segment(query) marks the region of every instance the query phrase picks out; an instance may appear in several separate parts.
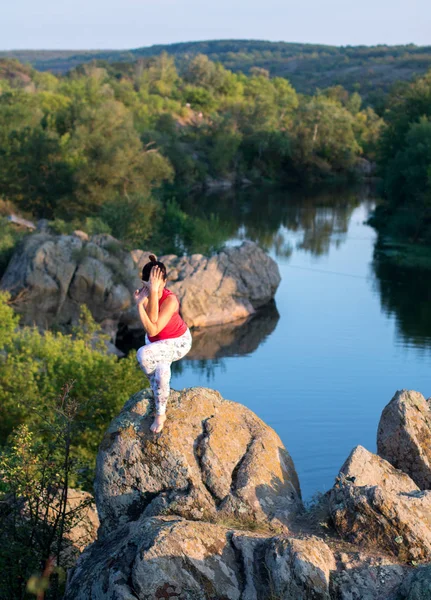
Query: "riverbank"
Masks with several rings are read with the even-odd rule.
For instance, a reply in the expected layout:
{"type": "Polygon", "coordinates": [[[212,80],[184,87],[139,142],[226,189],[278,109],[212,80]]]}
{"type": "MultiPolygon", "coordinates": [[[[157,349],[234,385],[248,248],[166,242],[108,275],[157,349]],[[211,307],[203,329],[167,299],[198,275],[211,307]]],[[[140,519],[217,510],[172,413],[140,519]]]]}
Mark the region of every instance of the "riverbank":
{"type": "Polygon", "coordinates": [[[377,241],[375,249],[375,257],[379,260],[390,262],[401,267],[431,271],[431,246],[423,244],[417,244],[411,243],[386,236],[380,236],[377,241]]]}

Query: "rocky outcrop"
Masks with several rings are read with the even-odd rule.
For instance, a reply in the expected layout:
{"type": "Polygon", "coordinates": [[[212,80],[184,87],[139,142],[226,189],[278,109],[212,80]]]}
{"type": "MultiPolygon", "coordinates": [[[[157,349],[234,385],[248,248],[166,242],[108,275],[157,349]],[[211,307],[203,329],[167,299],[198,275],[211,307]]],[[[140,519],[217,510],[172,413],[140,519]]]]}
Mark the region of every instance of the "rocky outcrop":
{"type": "Polygon", "coordinates": [[[161,436],[154,436],[149,429],[152,419],[152,394],[148,391],[139,392],[127,402],[120,414],[111,424],[101,445],[97,460],[95,488],[96,501],[101,522],[100,536],[105,536],[121,525],[139,517],[174,514],[188,519],[221,522],[232,519],[249,524],[263,523],[276,528],[288,525],[290,519],[302,508],[298,478],[292,461],[277,434],[248,409],[240,404],[225,400],[215,391],[203,388],[193,388],[180,392],[171,392],[168,421],[161,436]]]}
{"type": "Polygon", "coordinates": [[[155,600],[165,598],[184,600],[258,600],[275,597],[290,600],[330,600],[331,575],[337,570],[333,552],[323,540],[311,535],[291,536],[287,526],[295,514],[302,511],[299,487],[293,463],[275,432],[243,406],[223,399],[216,391],[202,388],[193,388],[182,392],[171,392],[169,418],[161,435],[155,436],[149,432],[152,408],[150,394],[145,391],[134,395],[110,426],[101,445],[97,461],[96,498],[101,524],[97,541],[85,550],[69,574],[65,600],[95,600],[109,598],[120,600],[155,600]]]}
{"type": "Polygon", "coordinates": [[[391,401],[384,409],[379,423],[377,441],[378,453],[395,467],[407,473],[422,490],[431,489],[431,398],[427,401],[422,394],[414,391],[402,390],[397,392],[391,401]]]}
{"type": "Polygon", "coordinates": [[[75,323],[78,319],[81,304],[86,303],[96,320],[103,325],[106,321],[115,329],[123,311],[130,307],[132,286],[129,281],[134,273],[134,265],[130,256],[122,250],[117,240],[107,235],[92,236],[91,241],[87,243],[77,236],[54,236],[47,233],[36,233],[25,238],[22,244],[13,256],[1,281],[0,288],[10,292],[17,312],[22,313],[25,324],[35,324],[44,328],[56,324],[75,323]]]}
{"type": "Polygon", "coordinates": [[[390,463],[359,446],[354,449],[341,470],[340,475],[330,495],[330,512],[336,529],[341,536],[351,542],[376,547],[404,561],[431,560],[431,492],[420,490],[409,476],[395,469],[390,463]]]}
{"type": "MultiPolygon", "coordinates": [[[[188,257],[178,257],[174,255],[158,257],[167,266],[168,286],[180,299],[183,317],[191,327],[203,327],[229,323],[249,316],[273,298],[280,282],[280,275],[276,262],[253,242],[246,241],[237,247],[226,247],[212,257],[195,254],[188,257]]],[[[132,255],[139,269],[148,261],[148,253],[134,251],[132,255]]],[[[130,323],[133,327],[134,319],[132,314],[130,323]]],[[[127,323],[126,316],[123,321],[127,323]]]]}
{"type": "Polygon", "coordinates": [[[82,555],[68,582],[65,600],[100,600],[108,598],[123,600],[176,598],[180,600],[216,599],[233,600],[262,600],[268,598],[282,598],[286,600],[329,600],[329,575],[335,564],[332,552],[321,540],[311,537],[300,540],[277,537],[268,538],[256,532],[236,531],[219,525],[189,521],[173,517],[142,518],[136,523],[129,523],[112,532],[108,539],[96,542],[82,555]]]}
{"type": "MultiPolygon", "coordinates": [[[[148,253],[141,250],[126,252],[118,241],[106,234],[93,236],[88,239],[82,231],[72,235],[56,236],[44,231],[27,236],[13,256],[1,281],[0,288],[11,293],[16,310],[23,314],[24,322],[42,327],[74,323],[78,320],[80,304],[86,304],[104,329],[114,336],[120,323],[131,328],[143,329],[131,296],[140,283],[139,274],[143,264],[148,261],[148,253]]],[[[189,326],[198,327],[227,323],[247,317],[273,298],[280,280],[277,264],[253,242],[244,242],[241,246],[225,248],[210,258],[199,255],[180,257],[172,255],[161,257],[168,269],[169,286],[181,299],[182,313],[189,326]]]]}
{"type": "Polygon", "coordinates": [[[316,522],[303,512],[293,463],[276,434],[245,407],[223,399],[217,392],[202,388],[193,388],[182,392],[171,392],[168,421],[161,435],[153,436],[149,431],[152,407],[150,393],[141,392],[130,399],[120,414],[111,424],[101,446],[97,461],[96,498],[101,524],[97,540],[84,551],[69,574],[65,600],[93,600],[114,598],[118,600],[154,600],[173,598],[181,600],[333,600],[428,600],[431,580],[429,567],[413,568],[421,561],[429,561],[431,557],[431,492],[420,490],[410,477],[383,459],[358,445],[343,466],[333,489],[324,496],[322,507],[315,511],[316,522]],[[328,517],[337,530],[322,534],[321,519],[328,525],[328,517]]]}

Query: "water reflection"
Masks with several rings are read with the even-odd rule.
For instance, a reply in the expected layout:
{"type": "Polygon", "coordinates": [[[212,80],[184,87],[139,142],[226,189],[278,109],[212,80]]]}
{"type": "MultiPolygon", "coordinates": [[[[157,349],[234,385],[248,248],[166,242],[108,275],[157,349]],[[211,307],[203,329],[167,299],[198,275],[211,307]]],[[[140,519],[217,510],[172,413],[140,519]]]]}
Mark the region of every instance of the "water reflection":
{"type": "Polygon", "coordinates": [[[242,356],[250,354],[255,351],[264,340],[274,331],[279,319],[279,313],[273,301],[250,318],[232,323],[200,329],[193,331],[193,346],[185,360],[216,359],[226,357],[242,356]]]}
{"type": "Polygon", "coordinates": [[[382,307],[386,315],[395,315],[396,319],[398,336],[407,344],[419,347],[431,347],[431,281],[430,272],[426,270],[408,268],[384,261],[376,255],[373,262],[376,286],[379,292],[382,307]]]}
{"type": "MultiPolygon", "coordinates": [[[[222,325],[192,330],[193,343],[192,348],[188,355],[181,362],[172,364],[173,372],[181,373],[181,363],[185,361],[192,361],[199,371],[207,369],[206,361],[217,361],[222,358],[248,355],[254,352],[259,346],[275,329],[280,316],[273,300],[249,318],[222,325]]],[[[137,349],[145,344],[145,331],[128,330],[124,327],[117,337],[117,347],[127,353],[132,348],[137,349]]],[[[222,364],[218,361],[217,365],[222,364]]]]}
{"type": "Polygon", "coordinates": [[[212,213],[220,219],[228,237],[239,240],[248,239],[258,243],[267,250],[272,250],[277,257],[289,257],[295,248],[305,250],[317,256],[327,254],[332,243],[341,244],[345,239],[350,219],[355,208],[365,201],[370,201],[371,188],[367,184],[350,188],[334,186],[311,190],[298,189],[288,190],[280,190],[272,188],[249,188],[245,190],[220,192],[197,197],[190,196],[181,200],[184,209],[205,218],[212,213]]]}

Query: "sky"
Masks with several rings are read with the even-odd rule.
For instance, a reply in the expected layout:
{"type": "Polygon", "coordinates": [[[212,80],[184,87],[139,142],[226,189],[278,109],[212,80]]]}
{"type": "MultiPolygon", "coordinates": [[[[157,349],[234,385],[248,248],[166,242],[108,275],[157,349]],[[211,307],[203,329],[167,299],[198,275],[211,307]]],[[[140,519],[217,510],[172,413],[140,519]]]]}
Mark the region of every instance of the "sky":
{"type": "Polygon", "coordinates": [[[0,49],[129,49],[156,44],[215,39],[247,39],[344,45],[406,44],[431,45],[431,0],[175,0],[0,0],[0,49]]]}

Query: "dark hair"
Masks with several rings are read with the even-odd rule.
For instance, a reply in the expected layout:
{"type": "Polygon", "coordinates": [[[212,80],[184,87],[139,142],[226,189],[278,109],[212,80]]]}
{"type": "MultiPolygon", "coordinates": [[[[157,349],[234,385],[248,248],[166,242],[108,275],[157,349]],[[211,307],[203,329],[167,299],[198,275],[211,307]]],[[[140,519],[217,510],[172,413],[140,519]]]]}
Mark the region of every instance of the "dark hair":
{"type": "Polygon", "coordinates": [[[151,271],[154,266],[158,266],[163,274],[163,279],[165,280],[167,279],[166,268],[162,262],[158,261],[155,255],[151,254],[149,257],[150,262],[144,265],[141,277],[142,281],[149,281],[151,271]]]}

